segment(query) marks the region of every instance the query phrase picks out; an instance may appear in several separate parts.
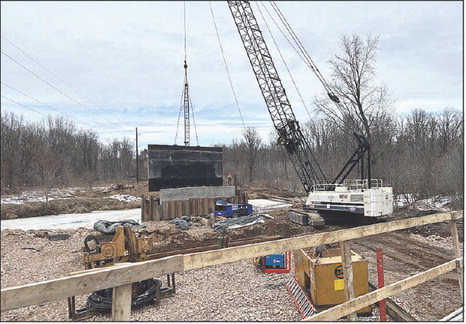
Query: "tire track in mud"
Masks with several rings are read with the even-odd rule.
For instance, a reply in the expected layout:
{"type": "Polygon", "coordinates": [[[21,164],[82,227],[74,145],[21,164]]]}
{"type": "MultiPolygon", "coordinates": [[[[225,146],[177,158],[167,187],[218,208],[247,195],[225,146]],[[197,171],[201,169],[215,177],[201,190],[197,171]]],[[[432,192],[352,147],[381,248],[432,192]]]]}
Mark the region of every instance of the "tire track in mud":
{"type": "MultiPolygon", "coordinates": [[[[400,280],[446,262],[453,259],[453,250],[428,244],[411,237],[409,233],[398,233],[382,234],[352,241],[352,248],[357,252],[364,255],[369,263],[369,279],[377,283],[377,275],[375,255],[377,247],[383,248],[384,260],[384,267],[386,278],[386,284],[400,280]]],[[[396,301],[411,314],[421,321],[435,321],[462,306],[462,304],[456,272],[449,272],[434,279],[400,293],[392,297],[396,301]]]]}

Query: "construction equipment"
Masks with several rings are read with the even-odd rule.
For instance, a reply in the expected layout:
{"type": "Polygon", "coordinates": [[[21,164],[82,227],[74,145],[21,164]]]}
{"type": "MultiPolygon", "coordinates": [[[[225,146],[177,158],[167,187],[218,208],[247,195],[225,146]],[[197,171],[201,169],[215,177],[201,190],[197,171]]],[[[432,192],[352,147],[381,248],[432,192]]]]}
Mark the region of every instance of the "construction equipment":
{"type": "MultiPolygon", "coordinates": [[[[154,259],[161,256],[155,253],[153,238],[138,238],[132,229],[128,224],[123,226],[117,226],[114,234],[110,241],[108,241],[109,235],[101,235],[98,237],[94,235],[89,235],[84,239],[83,256],[83,262],[86,269],[90,269],[113,266],[117,264],[122,264],[126,262],[137,262],[154,259]],[[100,240],[106,240],[101,243],[100,240]]],[[[176,292],[175,283],[175,276],[173,272],[172,274],[167,275],[167,286],[163,287],[162,281],[157,279],[150,279],[139,282],[133,283],[132,290],[132,307],[134,308],[153,303],[159,303],[161,298],[172,295],[176,292]]],[[[101,312],[107,312],[111,311],[112,301],[112,288],[100,290],[93,293],[89,296],[85,307],[80,309],[76,309],[75,300],[74,296],[68,298],[68,305],[69,317],[73,320],[81,320],[89,317],[101,312]]]]}
{"type": "Polygon", "coordinates": [[[291,269],[291,252],[287,252],[267,255],[256,259],[255,262],[257,267],[262,271],[266,273],[289,273],[291,269]]]}
{"type": "MultiPolygon", "coordinates": [[[[305,251],[304,249],[294,251],[296,280],[306,293],[308,293],[313,304],[317,308],[326,308],[346,301],[346,297],[344,291],[344,284],[342,262],[340,247],[324,248],[326,247],[317,247],[317,248],[305,251]]],[[[368,261],[351,250],[351,256],[353,271],[353,284],[356,297],[368,293],[369,289],[368,272],[368,261]]],[[[370,305],[357,311],[360,314],[369,314],[373,311],[370,305]]]]}
{"type": "MultiPolygon", "coordinates": [[[[278,143],[284,146],[302,184],[308,196],[303,209],[310,210],[340,212],[357,214],[369,217],[381,216],[393,213],[393,199],[392,188],[383,186],[382,180],[372,180],[370,172],[370,145],[362,135],[354,134],[358,144],[357,149],[333,181],[328,181],[311,150],[296,118],[261,31],[253,12],[249,1],[228,1],[229,7],[259,86],[275,128],[278,134],[278,143]],[[361,180],[347,180],[348,176],[357,164],[360,164],[361,180]],[[364,178],[364,161],[367,154],[367,179],[364,178]]],[[[339,100],[325,81],[309,56],[308,63],[325,88],[330,99],[338,104],[339,100]]],[[[297,36],[293,33],[294,40],[297,36]]],[[[290,25],[286,27],[290,31],[290,25]]],[[[300,41],[298,45],[302,47],[300,41]]]]}
{"type": "Polygon", "coordinates": [[[221,216],[229,218],[236,218],[240,216],[244,216],[248,215],[252,213],[252,205],[245,203],[231,203],[225,200],[217,200],[215,205],[214,214],[216,216],[221,216]]]}

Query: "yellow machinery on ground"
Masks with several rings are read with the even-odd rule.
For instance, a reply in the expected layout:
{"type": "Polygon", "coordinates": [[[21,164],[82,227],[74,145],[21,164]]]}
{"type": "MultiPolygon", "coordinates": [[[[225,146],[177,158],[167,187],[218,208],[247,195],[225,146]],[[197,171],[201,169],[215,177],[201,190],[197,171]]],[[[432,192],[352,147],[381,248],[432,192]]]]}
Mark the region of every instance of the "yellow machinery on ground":
{"type": "MultiPolygon", "coordinates": [[[[84,241],[83,254],[83,262],[86,269],[91,269],[110,266],[127,262],[139,262],[164,257],[160,253],[156,253],[152,238],[138,237],[130,226],[125,225],[123,226],[117,226],[113,237],[109,241],[110,235],[102,235],[98,237],[94,235],[87,236],[84,241]]],[[[175,294],[175,273],[167,275],[167,286],[162,288],[162,281],[158,279],[150,279],[139,282],[133,283],[132,300],[132,307],[137,307],[153,303],[159,303],[161,298],[175,294]]],[[[112,304],[112,288],[94,292],[87,298],[86,308],[76,309],[75,301],[75,297],[68,297],[68,305],[69,317],[73,320],[81,320],[95,315],[101,312],[110,312],[112,304]]]]}
{"type": "MultiPolygon", "coordinates": [[[[342,303],[346,301],[344,290],[344,285],[343,272],[340,248],[330,248],[328,249],[321,249],[316,253],[315,248],[308,251],[302,249],[294,251],[295,268],[296,278],[301,287],[310,297],[314,306],[321,309],[342,303]]],[[[368,273],[368,263],[364,258],[352,251],[353,281],[355,296],[363,295],[369,291],[368,273]]],[[[370,305],[356,312],[361,315],[369,314],[373,311],[370,305]]]]}
{"type": "Polygon", "coordinates": [[[127,262],[138,262],[153,259],[147,254],[154,251],[152,238],[137,238],[130,226],[118,226],[114,235],[111,241],[100,243],[98,239],[93,235],[88,236],[84,241],[83,256],[83,261],[86,269],[90,269],[98,267],[109,266],[116,263],[127,262]],[[93,242],[93,247],[88,246],[93,242]]]}

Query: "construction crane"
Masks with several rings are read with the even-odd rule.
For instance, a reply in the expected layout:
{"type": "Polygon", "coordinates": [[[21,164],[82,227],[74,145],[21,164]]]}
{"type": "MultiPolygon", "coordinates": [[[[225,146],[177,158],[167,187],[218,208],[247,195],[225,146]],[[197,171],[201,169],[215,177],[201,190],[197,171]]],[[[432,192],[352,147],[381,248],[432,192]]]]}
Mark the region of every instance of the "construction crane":
{"type": "MultiPolygon", "coordinates": [[[[386,215],[393,213],[393,196],[391,187],[384,187],[381,179],[370,179],[370,163],[367,163],[368,173],[368,179],[350,180],[346,178],[359,162],[363,163],[365,154],[370,152],[369,144],[362,135],[354,134],[359,144],[356,150],[332,182],[328,181],[311,150],[309,144],[302,131],[293,111],[287,95],[250,4],[249,1],[227,1],[232,15],[249,60],[278,136],[278,143],[284,146],[296,172],[308,195],[304,208],[308,210],[347,212],[373,217],[386,215]]],[[[339,100],[314,66],[312,60],[308,59],[308,64],[315,73],[325,88],[330,99],[338,104],[339,100]]],[[[365,172],[361,172],[362,178],[365,172]]]]}

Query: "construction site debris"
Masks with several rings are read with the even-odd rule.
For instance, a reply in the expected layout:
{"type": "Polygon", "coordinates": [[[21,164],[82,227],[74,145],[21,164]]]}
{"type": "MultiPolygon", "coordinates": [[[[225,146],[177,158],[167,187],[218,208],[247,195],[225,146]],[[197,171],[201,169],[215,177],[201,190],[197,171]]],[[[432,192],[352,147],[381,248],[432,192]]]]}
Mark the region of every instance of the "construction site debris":
{"type": "Polygon", "coordinates": [[[183,217],[178,217],[168,222],[175,225],[175,228],[183,230],[188,230],[190,225],[189,222],[191,221],[191,217],[187,216],[181,216],[183,217]]]}
{"type": "Polygon", "coordinates": [[[252,214],[254,215],[245,216],[237,218],[233,218],[227,219],[214,223],[212,227],[213,227],[215,232],[221,232],[230,229],[235,229],[252,225],[259,223],[263,223],[265,222],[264,218],[269,218],[273,219],[273,217],[267,214],[252,214]]]}
{"type": "Polygon", "coordinates": [[[94,224],[93,228],[98,231],[105,234],[115,234],[117,226],[127,226],[139,228],[144,228],[147,226],[143,225],[142,225],[135,221],[130,219],[128,220],[112,221],[100,220],[95,223],[94,224]]]}

